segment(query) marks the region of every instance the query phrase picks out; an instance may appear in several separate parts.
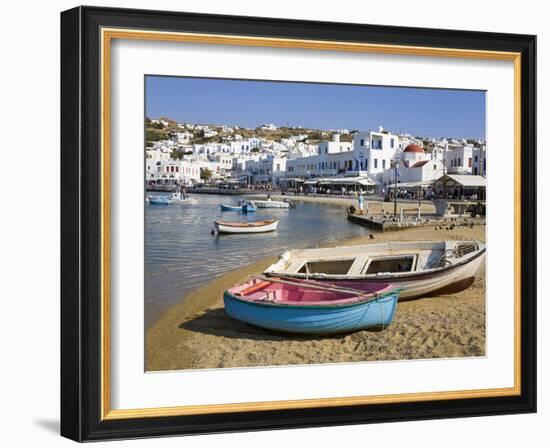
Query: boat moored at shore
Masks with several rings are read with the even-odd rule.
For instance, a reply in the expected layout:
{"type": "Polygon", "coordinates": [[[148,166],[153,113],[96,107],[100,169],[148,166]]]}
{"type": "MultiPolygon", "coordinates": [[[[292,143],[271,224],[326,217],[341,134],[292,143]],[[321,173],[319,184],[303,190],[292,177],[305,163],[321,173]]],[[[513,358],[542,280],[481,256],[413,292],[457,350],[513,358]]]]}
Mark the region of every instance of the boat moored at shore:
{"type": "Polygon", "coordinates": [[[259,327],[284,332],[317,335],[343,333],[373,328],[384,329],[390,325],[395,312],[399,295],[399,289],[389,284],[372,284],[369,289],[361,290],[338,287],[317,282],[277,278],[257,277],[227,290],[224,294],[224,304],[227,314],[236,319],[259,327]]]}
{"type": "Polygon", "coordinates": [[[276,263],[270,266],[263,273],[267,275],[328,281],[334,284],[350,286],[361,289],[372,283],[393,283],[403,288],[401,299],[409,299],[436,294],[449,294],[461,291],[470,287],[484,265],[486,248],[484,243],[473,241],[451,241],[392,242],[357,246],[295,250],[285,252],[276,263]]]}

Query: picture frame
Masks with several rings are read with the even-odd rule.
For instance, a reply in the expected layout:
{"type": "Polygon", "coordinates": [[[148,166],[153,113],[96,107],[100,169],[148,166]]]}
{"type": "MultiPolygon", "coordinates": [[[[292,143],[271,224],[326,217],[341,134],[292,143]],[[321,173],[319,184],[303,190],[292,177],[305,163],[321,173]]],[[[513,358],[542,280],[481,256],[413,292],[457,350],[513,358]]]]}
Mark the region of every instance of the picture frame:
{"type": "Polygon", "coordinates": [[[61,384],[61,435],[77,441],[84,441],[323,426],[536,412],[536,41],[536,36],[525,35],[340,23],[90,7],[78,7],[61,13],[61,384]],[[204,45],[235,45],[258,50],[264,48],[309,49],[330,52],[364,53],[511,61],[514,65],[514,155],[515,267],[514,318],[514,387],[506,388],[404,394],[199,405],[119,410],[111,409],[110,278],[111,213],[110,200],[111,167],[110,84],[111,43],[117,39],[200,43],[204,45]]]}

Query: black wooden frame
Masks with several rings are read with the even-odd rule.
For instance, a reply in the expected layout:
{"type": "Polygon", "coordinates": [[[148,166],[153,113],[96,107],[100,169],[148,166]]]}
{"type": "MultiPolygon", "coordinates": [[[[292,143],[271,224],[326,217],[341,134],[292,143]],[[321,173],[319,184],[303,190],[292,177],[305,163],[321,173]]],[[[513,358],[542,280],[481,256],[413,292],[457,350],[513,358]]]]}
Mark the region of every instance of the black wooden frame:
{"type": "Polygon", "coordinates": [[[61,13],[61,376],[61,435],[78,441],[288,428],[519,413],[536,412],[536,122],[536,36],[321,22],[89,7],[79,7],[61,13]],[[111,420],[100,420],[100,324],[100,223],[100,162],[100,27],[227,34],[267,37],[321,40],[517,52],[521,52],[521,229],[521,395],[516,396],[367,405],[276,411],[260,411],[188,416],[111,420]]]}

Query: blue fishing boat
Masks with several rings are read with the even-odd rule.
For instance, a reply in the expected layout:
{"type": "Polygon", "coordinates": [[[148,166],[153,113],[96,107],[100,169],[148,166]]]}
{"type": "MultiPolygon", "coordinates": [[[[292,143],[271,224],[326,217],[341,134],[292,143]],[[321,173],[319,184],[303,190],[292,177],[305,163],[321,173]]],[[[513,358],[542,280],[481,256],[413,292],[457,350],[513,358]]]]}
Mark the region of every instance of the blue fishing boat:
{"type": "Polygon", "coordinates": [[[240,211],[242,210],[242,206],[238,205],[233,206],[233,205],[220,204],[220,209],[223,211],[240,211]]]}
{"type": "Polygon", "coordinates": [[[257,209],[254,205],[249,202],[247,202],[242,205],[242,211],[243,213],[256,212],[257,210],[257,209]]]}
{"type": "Polygon", "coordinates": [[[157,196],[149,195],[149,203],[152,205],[170,205],[172,202],[171,198],[167,196],[157,196]]]}
{"type": "Polygon", "coordinates": [[[400,289],[390,284],[372,284],[360,290],[335,286],[313,281],[299,281],[268,277],[257,277],[224,292],[224,304],[227,314],[233,318],[262,328],[284,332],[317,335],[342,333],[366,329],[384,329],[390,325],[396,310],[400,289]]]}

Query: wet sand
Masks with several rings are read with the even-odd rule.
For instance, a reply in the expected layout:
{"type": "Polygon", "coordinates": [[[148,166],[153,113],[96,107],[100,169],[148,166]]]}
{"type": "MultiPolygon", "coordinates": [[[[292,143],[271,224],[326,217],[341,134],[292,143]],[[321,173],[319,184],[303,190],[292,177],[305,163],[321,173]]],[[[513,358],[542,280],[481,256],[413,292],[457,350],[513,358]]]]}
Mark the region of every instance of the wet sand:
{"type": "MultiPolygon", "coordinates": [[[[485,269],[468,290],[451,295],[445,295],[400,302],[393,323],[383,331],[359,331],[354,333],[325,337],[299,336],[276,333],[251,326],[232,319],[224,312],[222,296],[224,290],[254,274],[258,274],[277,259],[277,255],[226,274],[190,294],[180,303],[167,310],[146,332],[146,371],[164,370],[311,364],[362,361],[481,356],[485,356],[485,269]]],[[[485,241],[485,225],[472,228],[459,227],[452,230],[434,230],[433,226],[374,235],[375,239],[361,237],[337,244],[341,245],[364,244],[391,241],[451,239],[472,239],[485,241]]]]}

